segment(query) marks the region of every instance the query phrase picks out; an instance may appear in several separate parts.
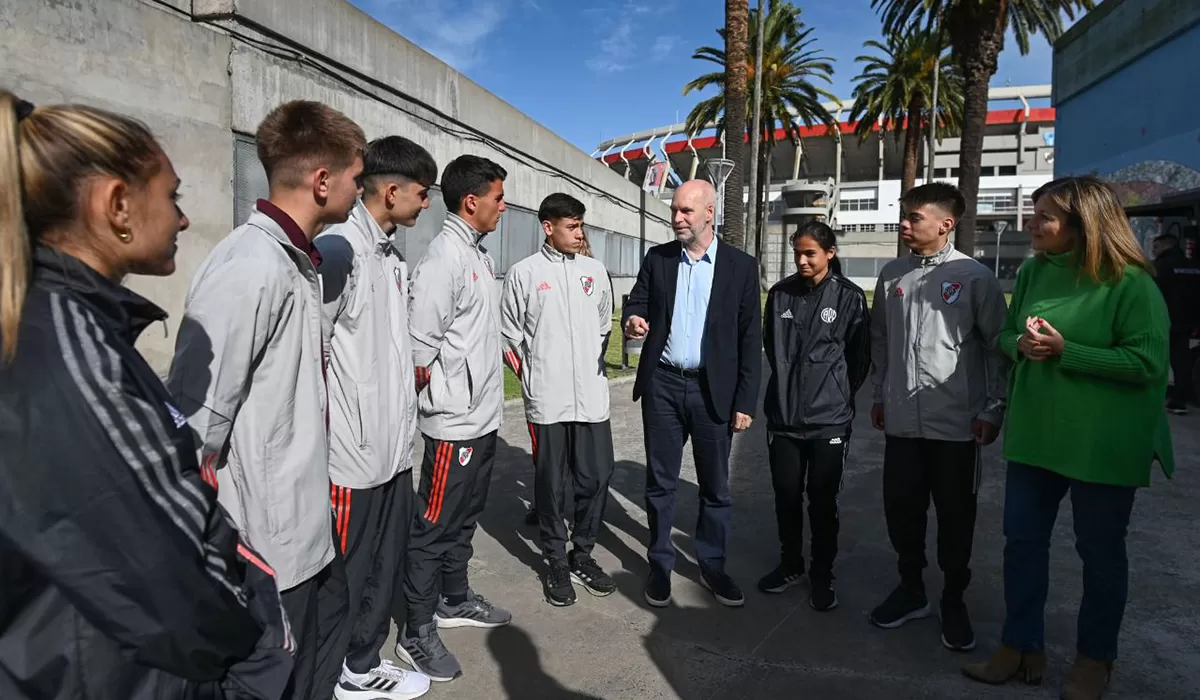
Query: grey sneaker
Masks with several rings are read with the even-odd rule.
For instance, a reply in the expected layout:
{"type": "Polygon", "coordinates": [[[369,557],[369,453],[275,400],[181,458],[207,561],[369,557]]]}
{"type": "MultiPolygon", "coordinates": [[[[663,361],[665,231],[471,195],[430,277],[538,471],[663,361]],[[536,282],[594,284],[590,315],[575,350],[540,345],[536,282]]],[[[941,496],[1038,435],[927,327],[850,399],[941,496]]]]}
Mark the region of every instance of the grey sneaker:
{"type": "Polygon", "coordinates": [[[433,621],[418,628],[418,636],[409,638],[406,631],[401,631],[396,648],[397,658],[434,681],[449,682],[461,676],[462,668],[455,656],[444,646],[438,634],[437,626],[433,621]]]}
{"type": "Polygon", "coordinates": [[[462,604],[452,607],[447,605],[444,598],[440,598],[435,613],[435,618],[438,627],[444,629],[464,627],[493,628],[510,624],[512,617],[511,613],[491,603],[472,590],[468,590],[466,599],[462,604]]]}

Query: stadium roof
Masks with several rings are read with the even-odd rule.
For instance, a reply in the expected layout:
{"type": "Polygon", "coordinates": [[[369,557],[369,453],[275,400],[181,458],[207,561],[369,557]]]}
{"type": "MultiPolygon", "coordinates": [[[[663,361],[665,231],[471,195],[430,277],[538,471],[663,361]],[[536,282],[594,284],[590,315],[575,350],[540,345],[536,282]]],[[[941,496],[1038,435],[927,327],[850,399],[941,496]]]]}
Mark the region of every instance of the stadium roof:
{"type": "MultiPolygon", "coordinates": [[[[713,136],[687,138],[685,124],[673,124],[606,140],[598,145],[592,156],[600,155],[603,162],[611,164],[622,160],[629,161],[647,157],[652,150],[654,141],[661,138],[660,146],[669,154],[693,148],[699,150],[712,147],[720,143],[720,138],[713,136]],[[639,143],[645,144],[632,151],[627,150],[639,143]],[[675,135],[680,138],[672,140],[675,135]]],[[[1025,107],[1018,109],[994,110],[989,112],[988,124],[1019,124],[1023,122],[1053,122],[1055,114],[1054,108],[1034,108],[1029,105],[1029,99],[1045,99],[1051,97],[1051,85],[1040,85],[993,88],[989,90],[989,101],[1021,101],[1025,107]]],[[[854,100],[841,100],[834,102],[828,102],[822,105],[839,119],[839,131],[844,134],[853,133],[855,123],[840,121],[841,114],[850,110],[854,100]]],[[[801,126],[800,133],[802,137],[824,136],[829,130],[822,124],[811,127],[801,126]]],[[[785,130],[777,129],[776,138],[781,140],[787,137],[785,130]]],[[[705,130],[715,128],[715,124],[709,124],[705,130]]]]}

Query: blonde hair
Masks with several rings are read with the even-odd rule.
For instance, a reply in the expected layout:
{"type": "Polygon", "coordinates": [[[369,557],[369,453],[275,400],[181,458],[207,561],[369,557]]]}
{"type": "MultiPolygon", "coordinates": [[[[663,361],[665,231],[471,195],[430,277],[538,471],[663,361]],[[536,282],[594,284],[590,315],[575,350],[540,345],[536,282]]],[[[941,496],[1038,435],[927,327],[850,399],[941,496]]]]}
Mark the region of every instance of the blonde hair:
{"type": "Polygon", "coordinates": [[[143,185],[158,170],[160,147],[146,126],[128,117],[85,106],[67,105],[33,108],[9,92],[0,90],[0,201],[0,356],[10,362],[16,353],[20,320],[30,281],[33,243],[50,233],[64,229],[80,216],[81,186],[92,176],[114,176],[134,185],[143,185]],[[28,112],[19,119],[18,109],[28,112]]]}
{"type": "Polygon", "coordinates": [[[1137,241],[1124,211],[1111,187],[1099,179],[1091,176],[1058,178],[1040,187],[1031,196],[1035,203],[1045,196],[1067,215],[1067,225],[1077,233],[1076,250],[1081,270],[1097,283],[1121,280],[1127,266],[1140,267],[1153,275],[1153,269],[1137,241]]]}
{"type": "Polygon", "coordinates": [[[594,257],[591,248],[589,239],[585,231],[583,234],[583,240],[580,253],[587,257],[594,257]]]}

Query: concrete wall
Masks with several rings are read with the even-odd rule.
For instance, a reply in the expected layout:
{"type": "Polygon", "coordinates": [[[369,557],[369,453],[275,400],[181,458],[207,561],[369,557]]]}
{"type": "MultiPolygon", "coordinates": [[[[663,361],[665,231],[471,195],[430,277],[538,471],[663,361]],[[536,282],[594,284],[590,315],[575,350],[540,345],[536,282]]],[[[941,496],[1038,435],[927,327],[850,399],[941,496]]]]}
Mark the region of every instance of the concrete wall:
{"type": "MultiPolygon", "coordinates": [[[[161,370],[169,364],[174,331],[193,272],[213,245],[233,228],[234,133],[252,134],[269,109],[283,101],[300,98],[324,100],[360,122],[369,138],[398,132],[426,146],[441,164],[464,152],[492,157],[509,171],[508,200],[531,210],[549,193],[563,190],[586,202],[588,223],[636,238],[641,224],[638,188],[447,66],[341,0],[78,0],[71,2],[0,0],[0,84],[37,103],[82,102],[123,112],[144,120],[162,141],[184,183],[182,205],[193,225],[181,238],[177,273],[169,279],[132,278],[128,284],[164,307],[173,318],[166,332],[147,331],[140,345],[153,366],[161,370]],[[449,126],[476,130],[519,157],[511,158],[492,147],[445,133],[449,126]],[[578,179],[596,189],[579,187],[567,178],[578,179]],[[538,171],[560,170],[566,177],[538,171]],[[522,161],[538,162],[537,171],[522,161]]],[[[650,198],[646,228],[649,245],[669,239],[669,207],[650,198]]]]}
{"type": "Polygon", "coordinates": [[[1190,0],[1108,0],[1088,18],[1074,27],[1055,44],[1054,75],[1058,130],[1055,155],[1055,175],[1094,173],[1112,181],[1126,204],[1155,203],[1166,193],[1200,187],[1200,124],[1195,117],[1200,110],[1200,75],[1193,69],[1200,52],[1200,4],[1190,0]]]}

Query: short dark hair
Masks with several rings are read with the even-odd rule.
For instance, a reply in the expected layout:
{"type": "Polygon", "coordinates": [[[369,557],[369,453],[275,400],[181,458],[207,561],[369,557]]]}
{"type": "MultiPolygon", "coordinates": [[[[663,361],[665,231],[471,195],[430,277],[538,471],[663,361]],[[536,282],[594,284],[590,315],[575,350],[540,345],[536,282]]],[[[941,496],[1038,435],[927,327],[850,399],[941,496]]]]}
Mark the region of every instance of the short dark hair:
{"type": "Polygon", "coordinates": [[[307,172],[318,167],[327,167],[335,172],[350,166],[356,157],[362,155],[365,145],[365,137],[361,128],[344,114],[325,104],[312,101],[297,100],[279,105],[267,115],[257,129],[256,138],[257,153],[266,173],[268,182],[290,188],[299,186],[307,172]]]}
{"type": "Polygon", "coordinates": [[[586,212],[586,207],[581,201],[565,193],[552,193],[542,201],[538,211],[539,222],[552,222],[559,219],[582,219],[586,212]]]}
{"type": "Polygon", "coordinates": [[[429,188],[436,182],[437,174],[436,162],[425,148],[404,137],[394,135],[377,139],[369,143],[364,154],[364,169],[362,175],[364,195],[368,196],[376,194],[382,181],[389,176],[403,178],[429,188]]]}
{"type": "Polygon", "coordinates": [[[441,185],[444,202],[448,212],[457,214],[460,210],[463,201],[468,194],[480,197],[486,194],[492,182],[506,180],[507,172],[500,165],[486,158],[472,155],[462,155],[448,163],[442,174],[441,185]]]}
{"type": "Polygon", "coordinates": [[[932,182],[914,187],[901,196],[901,202],[911,208],[932,204],[940,207],[953,215],[956,220],[962,217],[966,208],[966,201],[960,190],[954,185],[943,182],[932,182]]]}
{"type": "Polygon", "coordinates": [[[1179,237],[1173,233],[1165,233],[1155,237],[1153,240],[1154,243],[1157,243],[1165,241],[1169,241],[1174,244],[1178,245],[1180,241],[1179,237]]]}

